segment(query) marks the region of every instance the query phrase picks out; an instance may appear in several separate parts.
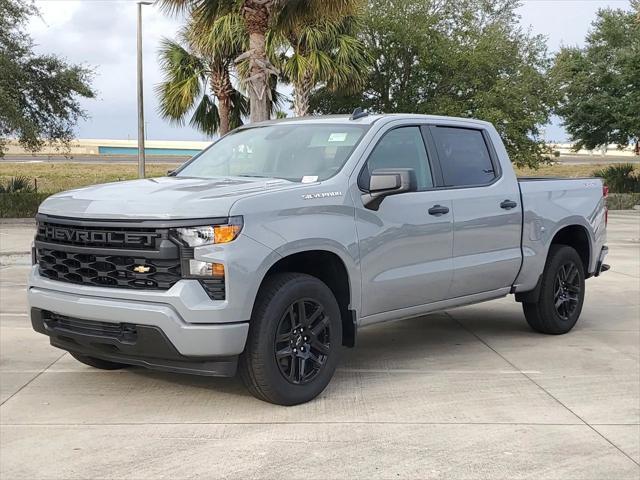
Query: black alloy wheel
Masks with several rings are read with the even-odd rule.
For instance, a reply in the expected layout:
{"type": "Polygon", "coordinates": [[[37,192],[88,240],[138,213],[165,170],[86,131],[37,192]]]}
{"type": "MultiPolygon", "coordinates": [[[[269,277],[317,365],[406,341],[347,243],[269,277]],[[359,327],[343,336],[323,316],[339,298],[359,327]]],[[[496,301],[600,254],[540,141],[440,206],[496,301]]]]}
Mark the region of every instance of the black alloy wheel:
{"type": "Polygon", "coordinates": [[[246,346],[239,360],[239,373],[250,392],[257,398],[280,405],[295,405],[309,401],[316,397],[326,388],[334,373],[340,358],[342,343],[342,320],[340,308],[331,289],[317,277],[297,272],[283,272],[269,275],[261,287],[252,312],[246,346]]]}
{"type": "Polygon", "coordinates": [[[280,371],[287,381],[294,384],[305,384],[315,379],[327,361],[331,348],[330,322],[323,306],[312,298],[301,299],[290,305],[280,319],[277,329],[274,348],[276,360],[280,371]]]}
{"type": "Polygon", "coordinates": [[[582,259],[575,249],[567,245],[553,244],[551,245],[539,288],[538,298],[534,301],[523,302],[523,308],[527,322],[537,332],[556,335],[568,333],[575,325],[580,315],[585,297],[585,270],[582,259]]]}
{"type": "Polygon", "coordinates": [[[563,320],[567,321],[574,313],[579,303],[581,290],[579,270],[573,261],[564,264],[558,269],[554,285],[554,303],[557,314],[563,320]]]}

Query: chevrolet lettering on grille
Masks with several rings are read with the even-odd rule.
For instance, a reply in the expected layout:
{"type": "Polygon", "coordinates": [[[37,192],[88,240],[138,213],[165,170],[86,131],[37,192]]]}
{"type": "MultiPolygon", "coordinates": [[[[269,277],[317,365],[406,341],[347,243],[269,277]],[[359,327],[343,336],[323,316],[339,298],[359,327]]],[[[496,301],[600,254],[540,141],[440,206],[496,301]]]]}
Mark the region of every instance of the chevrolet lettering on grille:
{"type": "Polygon", "coordinates": [[[144,246],[154,246],[154,239],[159,236],[154,233],[111,231],[85,230],[62,227],[51,225],[45,225],[40,227],[40,233],[44,239],[56,242],[73,243],[80,243],[88,245],[93,245],[97,244],[113,246],[135,245],[144,246]]]}

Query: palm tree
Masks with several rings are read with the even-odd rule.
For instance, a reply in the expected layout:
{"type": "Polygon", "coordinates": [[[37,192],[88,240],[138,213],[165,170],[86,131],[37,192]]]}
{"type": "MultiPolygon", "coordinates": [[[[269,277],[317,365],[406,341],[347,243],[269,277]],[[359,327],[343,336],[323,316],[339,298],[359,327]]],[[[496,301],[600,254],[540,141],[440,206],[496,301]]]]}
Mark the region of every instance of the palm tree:
{"type": "Polygon", "coordinates": [[[195,109],[190,121],[190,125],[209,135],[216,133],[223,135],[232,129],[242,124],[242,117],[248,115],[248,100],[233,86],[231,75],[234,58],[245,49],[247,36],[240,18],[236,15],[229,14],[216,19],[207,36],[197,34],[192,21],[181,33],[179,42],[163,39],[160,50],[160,63],[165,75],[165,80],[156,87],[160,100],[160,115],[181,125],[190,111],[195,109]]]}
{"type": "Polygon", "coordinates": [[[249,36],[249,47],[237,60],[248,60],[248,76],[244,79],[250,99],[250,121],[255,122],[269,119],[271,96],[272,77],[277,76],[278,72],[269,61],[266,48],[266,36],[270,28],[290,30],[293,25],[313,19],[326,18],[336,18],[353,13],[356,4],[360,4],[362,0],[179,0],[159,0],[161,6],[173,12],[186,11],[192,15],[201,32],[205,32],[218,18],[230,13],[236,13],[242,16],[245,28],[249,36]]]}
{"type": "Polygon", "coordinates": [[[284,52],[280,57],[278,65],[284,79],[293,85],[293,106],[296,117],[308,115],[310,95],[319,84],[324,84],[331,91],[341,90],[348,93],[356,90],[364,84],[367,76],[367,67],[372,60],[365,46],[356,36],[359,25],[357,17],[349,15],[334,21],[320,20],[313,23],[304,23],[293,25],[289,31],[280,32],[273,41],[280,41],[284,46],[284,52]]]}

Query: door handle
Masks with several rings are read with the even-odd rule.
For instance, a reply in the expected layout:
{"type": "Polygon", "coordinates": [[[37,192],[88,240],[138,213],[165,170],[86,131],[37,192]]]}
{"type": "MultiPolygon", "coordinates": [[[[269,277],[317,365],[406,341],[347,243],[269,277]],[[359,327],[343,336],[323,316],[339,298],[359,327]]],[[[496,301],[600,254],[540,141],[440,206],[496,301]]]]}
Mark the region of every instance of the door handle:
{"type": "Polygon", "coordinates": [[[508,200],[504,200],[500,205],[501,208],[504,209],[508,210],[517,207],[517,203],[514,201],[508,200]]]}
{"type": "Polygon", "coordinates": [[[431,215],[439,216],[440,215],[446,214],[449,212],[449,208],[445,206],[437,205],[435,205],[429,209],[428,212],[431,215]]]}

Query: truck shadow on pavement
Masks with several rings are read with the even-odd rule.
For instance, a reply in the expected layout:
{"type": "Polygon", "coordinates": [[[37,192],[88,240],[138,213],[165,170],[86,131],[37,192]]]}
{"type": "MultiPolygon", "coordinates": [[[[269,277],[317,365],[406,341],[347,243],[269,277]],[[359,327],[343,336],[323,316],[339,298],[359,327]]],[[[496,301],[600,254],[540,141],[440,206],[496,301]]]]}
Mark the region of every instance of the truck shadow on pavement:
{"type": "MultiPolygon", "coordinates": [[[[363,328],[358,334],[356,349],[342,349],[342,357],[332,382],[333,390],[340,389],[340,384],[348,380],[343,374],[382,372],[411,371],[427,373],[431,370],[443,373],[495,368],[495,354],[485,342],[497,337],[502,341],[524,341],[528,343],[540,341],[547,336],[535,333],[528,327],[519,307],[486,308],[486,306],[455,310],[363,328]]],[[[223,378],[176,374],[149,370],[139,367],[131,367],[129,372],[150,379],[196,390],[208,390],[225,395],[251,397],[244,387],[238,375],[232,378],[223,378]]],[[[392,375],[386,381],[394,382],[392,375]]]]}

